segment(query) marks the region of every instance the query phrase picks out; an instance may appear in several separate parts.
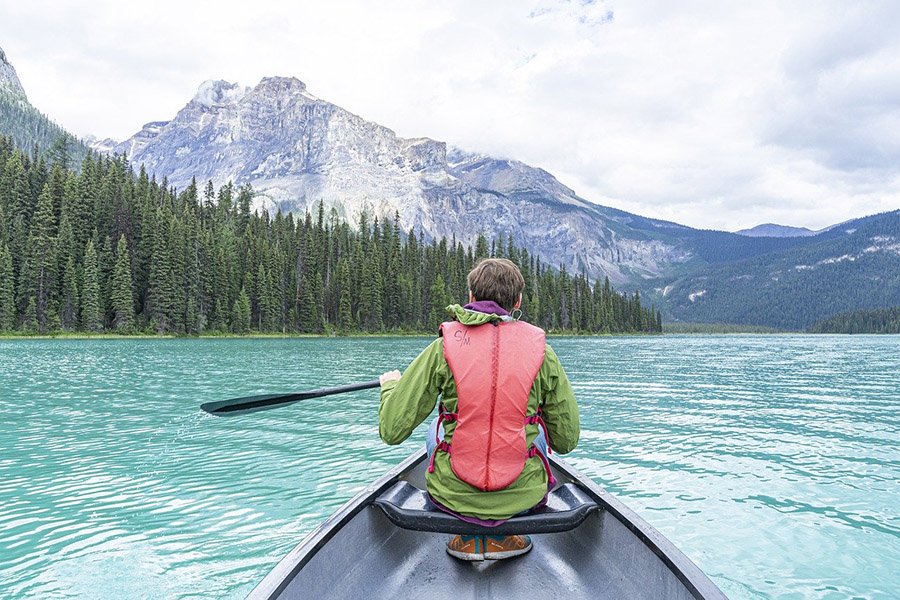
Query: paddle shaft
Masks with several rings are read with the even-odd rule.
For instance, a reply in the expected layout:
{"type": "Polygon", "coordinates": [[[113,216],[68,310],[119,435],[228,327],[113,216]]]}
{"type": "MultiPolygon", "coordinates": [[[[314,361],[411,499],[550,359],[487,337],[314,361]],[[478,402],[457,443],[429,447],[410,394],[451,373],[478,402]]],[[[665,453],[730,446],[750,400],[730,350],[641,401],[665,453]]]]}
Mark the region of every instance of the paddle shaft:
{"type": "Polygon", "coordinates": [[[380,383],[378,379],[370,381],[288,394],[275,394],[244,397],[221,401],[205,403],[201,405],[201,410],[217,416],[230,416],[280,407],[296,402],[309,399],[379,387],[380,383]]]}

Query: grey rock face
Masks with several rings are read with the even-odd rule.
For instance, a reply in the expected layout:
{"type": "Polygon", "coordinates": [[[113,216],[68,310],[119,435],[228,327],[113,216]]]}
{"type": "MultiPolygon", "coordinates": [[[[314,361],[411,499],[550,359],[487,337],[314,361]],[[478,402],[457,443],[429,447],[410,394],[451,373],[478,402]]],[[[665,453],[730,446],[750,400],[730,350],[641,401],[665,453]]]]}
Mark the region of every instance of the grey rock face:
{"type": "Polygon", "coordinates": [[[14,68],[8,61],[5,52],[0,47],[0,89],[4,89],[27,101],[27,97],[14,68]]]}
{"type": "Polygon", "coordinates": [[[309,93],[304,83],[294,78],[268,77],[251,89],[224,81],[203,82],[194,98],[170,121],[153,122],[112,150],[127,153],[134,165],[144,165],[148,172],[182,189],[196,176],[198,182],[253,184],[257,208],[295,212],[314,211],[319,201],[352,223],[365,211],[374,217],[391,218],[398,212],[403,229],[416,228],[429,240],[446,236],[472,245],[480,231],[491,239],[502,235],[530,249],[545,262],[621,283],[662,274],[670,265],[690,259],[691,252],[665,236],[631,229],[627,222],[631,215],[601,208],[582,199],[547,172],[522,163],[447,148],[445,143],[427,138],[403,139],[387,128],[368,121],[309,93]]]}

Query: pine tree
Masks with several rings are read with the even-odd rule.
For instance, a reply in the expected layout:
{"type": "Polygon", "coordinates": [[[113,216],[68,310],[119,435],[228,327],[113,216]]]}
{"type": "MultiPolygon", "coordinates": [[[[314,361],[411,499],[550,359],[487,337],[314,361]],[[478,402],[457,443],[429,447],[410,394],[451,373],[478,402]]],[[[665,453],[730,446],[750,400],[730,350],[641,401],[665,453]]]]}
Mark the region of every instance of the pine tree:
{"type": "Polygon", "coordinates": [[[384,311],[386,325],[391,328],[395,328],[403,324],[404,318],[402,311],[402,285],[400,259],[399,251],[397,252],[392,252],[389,259],[385,280],[384,311]]]}
{"type": "Polygon", "coordinates": [[[345,332],[352,330],[355,324],[352,313],[349,264],[346,258],[339,261],[338,272],[339,304],[338,315],[338,325],[341,330],[345,332]]]}
{"type": "Polygon", "coordinates": [[[31,226],[26,247],[26,253],[20,277],[20,295],[28,303],[33,297],[35,306],[35,325],[38,331],[45,333],[56,318],[55,309],[57,278],[55,224],[52,195],[49,186],[45,186],[40,196],[31,226]]]}
{"type": "Polygon", "coordinates": [[[369,254],[365,261],[362,273],[362,302],[360,308],[360,326],[367,331],[381,331],[383,327],[383,301],[384,291],[383,280],[379,263],[378,246],[372,243],[369,254]]]}
{"type": "Polygon", "coordinates": [[[123,233],[118,240],[115,263],[111,287],[111,295],[113,314],[112,326],[117,332],[124,333],[131,331],[134,325],[134,309],[133,288],[130,258],[126,239],[123,233]]]}
{"type": "Polygon", "coordinates": [[[74,141],[69,134],[63,134],[56,137],[47,152],[54,167],[58,167],[64,170],[68,170],[70,166],[71,154],[70,148],[74,141]]]}
{"type": "Polygon", "coordinates": [[[24,314],[22,326],[22,331],[27,334],[31,335],[38,332],[37,317],[37,312],[35,296],[30,296],[24,314]]]}
{"type": "Polygon", "coordinates": [[[248,184],[239,189],[237,202],[238,206],[238,229],[239,235],[244,235],[250,221],[250,207],[252,199],[252,190],[248,184]]]}
{"type": "Polygon", "coordinates": [[[63,271],[59,313],[61,326],[64,330],[72,330],[77,329],[79,321],[78,317],[80,304],[77,283],[77,274],[74,257],[70,255],[66,261],[63,271]]]}
{"type": "Polygon", "coordinates": [[[99,292],[99,273],[98,262],[93,240],[88,239],[84,255],[81,297],[81,325],[83,330],[89,332],[95,332],[100,330],[101,322],[101,314],[99,292]]]}
{"type": "Polygon", "coordinates": [[[0,200],[4,205],[9,219],[14,220],[18,215],[27,220],[31,218],[33,209],[32,196],[28,179],[22,160],[22,155],[18,152],[14,152],[7,161],[4,170],[4,176],[0,184],[0,200]]]}
{"type": "Polygon", "coordinates": [[[314,295],[312,282],[307,278],[301,285],[298,303],[298,309],[299,331],[307,333],[313,333],[319,331],[321,320],[318,313],[314,295]]]}
{"type": "MultiPolygon", "coordinates": [[[[7,222],[3,203],[4,202],[0,201],[0,245],[8,245],[7,222]]],[[[0,163],[0,178],[2,178],[2,163],[0,163]]]]}
{"type": "MultiPolygon", "coordinates": [[[[183,222],[176,217],[172,217],[169,221],[167,247],[169,256],[171,301],[170,324],[170,332],[183,333],[187,331],[188,305],[188,293],[192,286],[188,285],[187,263],[189,239],[183,222]]],[[[196,199],[196,190],[194,190],[194,202],[196,199]]]]}
{"type": "Polygon", "coordinates": [[[15,327],[16,313],[16,309],[14,301],[14,288],[12,262],[8,247],[3,243],[0,247],[0,332],[7,332],[12,331],[15,327]]]}
{"type": "Polygon", "coordinates": [[[487,241],[483,233],[479,233],[479,234],[476,240],[475,254],[475,258],[476,262],[480,260],[489,256],[490,252],[487,241]]]}
{"type": "Polygon", "coordinates": [[[255,284],[256,296],[256,302],[258,309],[258,316],[257,327],[260,332],[269,332],[273,330],[274,326],[273,320],[274,314],[274,299],[272,291],[272,283],[268,271],[261,262],[257,269],[255,284]]]}
{"type": "Polygon", "coordinates": [[[174,328],[175,283],[173,275],[172,262],[169,246],[169,228],[160,210],[157,214],[157,228],[154,234],[154,243],[149,275],[147,312],[152,325],[158,333],[167,333],[174,328]]]}
{"type": "Polygon", "coordinates": [[[250,299],[244,287],[242,287],[232,306],[231,321],[231,329],[234,334],[245,334],[250,330],[251,324],[251,310],[250,299]]]}
{"type": "Polygon", "coordinates": [[[321,272],[317,272],[312,279],[312,295],[313,301],[312,305],[314,309],[314,332],[320,333],[325,330],[325,317],[323,308],[325,293],[325,286],[324,279],[321,272]]]}
{"type": "Polygon", "coordinates": [[[95,228],[93,235],[97,252],[98,275],[100,294],[100,305],[101,327],[106,328],[109,324],[111,313],[111,283],[115,260],[115,249],[111,237],[108,235],[101,237],[95,228]]]}
{"type": "Polygon", "coordinates": [[[444,280],[442,275],[438,274],[430,289],[430,308],[428,320],[428,326],[431,331],[437,331],[439,326],[447,317],[446,307],[452,302],[447,292],[444,280]]]}

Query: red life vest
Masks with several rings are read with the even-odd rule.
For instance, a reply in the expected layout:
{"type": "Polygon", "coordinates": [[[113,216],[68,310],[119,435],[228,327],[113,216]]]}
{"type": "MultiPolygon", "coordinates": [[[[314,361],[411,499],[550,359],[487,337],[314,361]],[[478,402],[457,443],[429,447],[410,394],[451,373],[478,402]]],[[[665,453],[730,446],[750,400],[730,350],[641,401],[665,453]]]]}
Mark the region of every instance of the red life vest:
{"type": "MultiPolygon", "coordinates": [[[[493,491],[507,487],[519,477],[528,458],[536,454],[536,449],[526,447],[525,424],[542,422],[540,414],[526,416],[529,394],[545,356],[545,332],[539,328],[519,321],[499,321],[477,326],[468,326],[454,321],[441,324],[444,355],[450,367],[458,392],[457,413],[447,413],[441,403],[439,419],[457,422],[450,442],[441,441],[436,449],[450,453],[451,468],[459,479],[483,491],[493,491]]],[[[545,465],[549,470],[546,458],[541,455],[545,465]]]]}

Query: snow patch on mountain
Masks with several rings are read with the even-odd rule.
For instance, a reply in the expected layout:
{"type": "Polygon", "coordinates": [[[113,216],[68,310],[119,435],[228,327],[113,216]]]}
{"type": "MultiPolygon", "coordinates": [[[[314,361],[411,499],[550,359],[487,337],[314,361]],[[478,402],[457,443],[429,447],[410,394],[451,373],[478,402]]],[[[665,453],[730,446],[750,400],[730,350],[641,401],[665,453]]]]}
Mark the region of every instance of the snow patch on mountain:
{"type": "Polygon", "coordinates": [[[230,103],[237,102],[248,92],[250,88],[241,86],[220,80],[208,80],[200,85],[193,99],[194,102],[210,107],[215,106],[222,106],[230,103]]]}
{"type": "Polygon", "coordinates": [[[698,299],[704,296],[707,292],[707,290],[703,289],[690,293],[688,296],[689,301],[693,303],[698,299]]]}
{"type": "Polygon", "coordinates": [[[111,138],[98,139],[96,136],[88,135],[83,140],[86,145],[93,150],[100,153],[110,153],[120,142],[111,138]]]}

